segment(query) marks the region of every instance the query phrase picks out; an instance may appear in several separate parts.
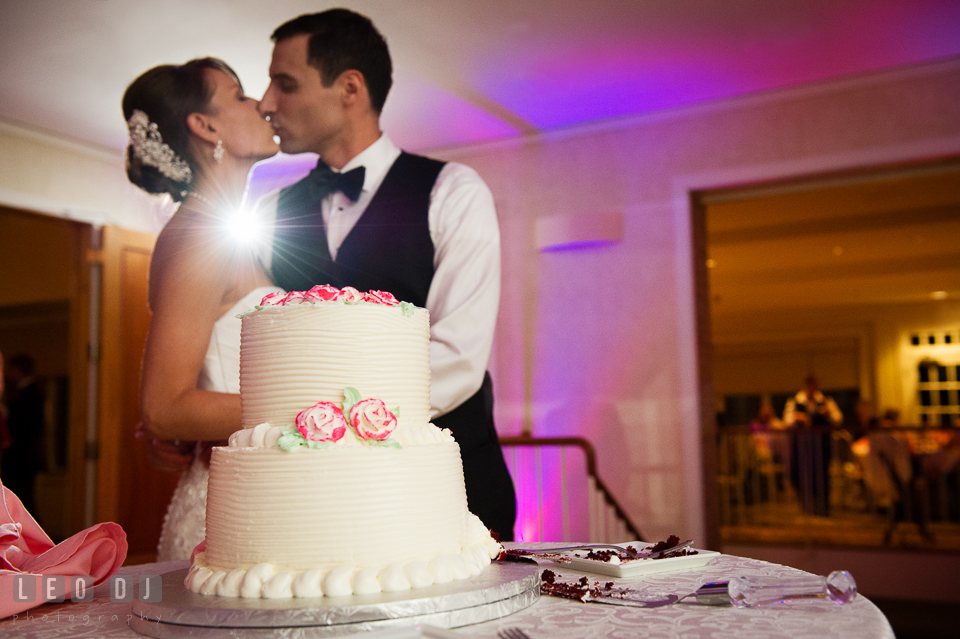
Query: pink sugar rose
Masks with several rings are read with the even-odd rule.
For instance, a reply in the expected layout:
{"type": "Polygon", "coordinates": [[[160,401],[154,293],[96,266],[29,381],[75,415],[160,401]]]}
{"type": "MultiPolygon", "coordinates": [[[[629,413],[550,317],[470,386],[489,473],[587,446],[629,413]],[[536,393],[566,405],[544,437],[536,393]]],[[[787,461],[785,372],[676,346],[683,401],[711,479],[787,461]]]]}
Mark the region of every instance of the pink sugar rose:
{"type": "Polygon", "coordinates": [[[345,435],[347,423],[342,411],[336,404],[329,402],[319,402],[313,406],[300,412],[296,418],[296,424],[299,431],[307,440],[325,442],[336,442],[345,435]]]}
{"type": "Polygon", "coordinates": [[[324,301],[333,301],[337,300],[340,293],[338,288],[326,284],[324,285],[317,285],[310,289],[305,295],[305,299],[309,300],[324,301]]]}
{"type": "Polygon", "coordinates": [[[282,304],[285,305],[290,305],[299,304],[304,301],[305,293],[302,291],[294,291],[287,294],[283,299],[282,304]]]}
{"type": "Polygon", "coordinates": [[[364,294],[364,301],[370,302],[383,305],[394,306],[399,305],[399,302],[393,294],[385,291],[372,290],[364,294]]]}
{"type": "Polygon", "coordinates": [[[269,293],[269,294],[263,297],[259,305],[262,306],[269,306],[282,305],[283,300],[287,293],[280,291],[269,293]]]}
{"type": "Polygon", "coordinates": [[[347,286],[340,291],[337,301],[341,301],[347,303],[355,303],[363,301],[363,294],[353,287],[347,286]]]}
{"type": "Polygon", "coordinates": [[[350,408],[350,423],[361,438],[382,441],[387,439],[397,427],[397,420],[394,414],[386,408],[382,400],[378,399],[366,399],[358,402],[350,408]]]}

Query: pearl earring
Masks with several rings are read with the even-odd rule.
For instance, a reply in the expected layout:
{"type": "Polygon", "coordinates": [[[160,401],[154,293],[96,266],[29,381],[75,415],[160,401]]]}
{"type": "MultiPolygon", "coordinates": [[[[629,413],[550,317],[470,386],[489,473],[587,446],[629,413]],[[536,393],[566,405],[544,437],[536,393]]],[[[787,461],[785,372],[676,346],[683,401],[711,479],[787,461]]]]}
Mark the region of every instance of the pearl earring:
{"type": "Polygon", "coordinates": [[[222,162],[225,151],[223,145],[222,140],[219,139],[213,152],[213,159],[218,163],[222,162]]]}

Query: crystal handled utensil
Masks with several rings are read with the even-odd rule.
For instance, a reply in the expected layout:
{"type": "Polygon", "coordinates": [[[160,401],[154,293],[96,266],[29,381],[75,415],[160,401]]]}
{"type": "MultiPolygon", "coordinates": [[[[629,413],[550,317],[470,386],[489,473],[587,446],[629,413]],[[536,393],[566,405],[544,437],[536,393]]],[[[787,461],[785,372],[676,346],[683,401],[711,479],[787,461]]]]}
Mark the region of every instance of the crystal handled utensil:
{"type": "Polygon", "coordinates": [[[804,598],[827,598],[840,605],[852,602],[856,598],[857,588],[855,581],[848,571],[834,571],[827,577],[808,575],[785,577],[753,576],[742,576],[730,580],[728,587],[729,597],[734,605],[741,608],[782,603],[804,598]]]}

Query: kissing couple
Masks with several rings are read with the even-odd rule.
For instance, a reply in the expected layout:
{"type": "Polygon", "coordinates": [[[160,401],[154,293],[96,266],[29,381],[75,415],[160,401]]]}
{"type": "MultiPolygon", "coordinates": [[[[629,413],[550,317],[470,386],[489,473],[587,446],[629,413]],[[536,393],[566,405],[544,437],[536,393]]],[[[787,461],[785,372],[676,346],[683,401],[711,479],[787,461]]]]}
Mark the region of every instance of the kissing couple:
{"type": "Polygon", "coordinates": [[[431,419],[436,426],[450,429],[461,448],[469,509],[505,541],[511,540],[516,510],[515,495],[494,427],[492,382],[487,370],[500,298],[500,236],[492,193],[476,171],[460,163],[440,161],[402,151],[380,130],[380,116],[392,84],[392,62],[386,42],[369,18],[342,8],[296,17],[274,30],[269,86],[259,101],[245,95],[239,77],[225,62],[211,57],[151,68],[128,85],[122,105],[130,137],[125,159],[129,181],[150,194],[168,195],[181,204],[157,237],[149,274],[150,323],[141,373],[141,437],[147,441],[153,465],[183,474],[166,513],[157,560],[187,559],[203,538],[209,449],[240,428],[239,367],[240,321],[236,316],[277,291],[306,291],[317,285],[384,291],[431,312],[431,419]],[[316,168],[296,184],[264,196],[256,205],[256,218],[263,221],[263,234],[257,242],[239,243],[225,228],[241,205],[250,169],[280,151],[289,154],[311,152],[320,156],[316,168]]]}

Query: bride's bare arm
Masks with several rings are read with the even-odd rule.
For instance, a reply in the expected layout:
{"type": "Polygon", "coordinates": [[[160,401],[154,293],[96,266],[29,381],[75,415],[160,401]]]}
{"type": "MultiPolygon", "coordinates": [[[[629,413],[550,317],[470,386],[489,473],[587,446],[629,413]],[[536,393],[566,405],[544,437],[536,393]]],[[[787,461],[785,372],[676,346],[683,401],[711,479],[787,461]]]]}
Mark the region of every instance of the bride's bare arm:
{"type": "Polygon", "coordinates": [[[196,389],[197,379],[203,365],[214,323],[224,311],[223,301],[227,292],[236,284],[236,268],[231,262],[230,248],[213,229],[205,228],[198,215],[190,211],[179,211],[159,236],[150,267],[149,295],[152,317],[145,350],[141,375],[141,410],[144,427],[151,436],[160,439],[201,440],[223,440],[240,427],[240,396],[196,389]]]}

